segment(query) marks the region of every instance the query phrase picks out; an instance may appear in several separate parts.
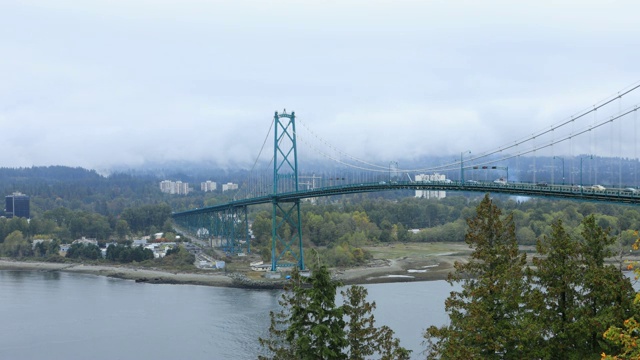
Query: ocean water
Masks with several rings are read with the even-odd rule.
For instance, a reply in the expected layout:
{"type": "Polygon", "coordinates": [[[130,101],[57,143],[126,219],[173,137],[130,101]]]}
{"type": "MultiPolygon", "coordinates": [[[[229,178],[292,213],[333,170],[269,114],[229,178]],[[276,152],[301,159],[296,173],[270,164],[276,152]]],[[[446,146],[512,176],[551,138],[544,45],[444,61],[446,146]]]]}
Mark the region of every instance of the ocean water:
{"type": "MultiPolygon", "coordinates": [[[[267,336],[270,310],[277,310],[280,292],[276,290],[256,290],[185,285],[148,284],[91,275],[54,272],[1,270],[0,275],[0,359],[256,359],[260,349],[257,338],[267,336]]],[[[389,325],[401,340],[403,347],[413,350],[413,359],[423,358],[422,332],[430,325],[441,325],[448,322],[443,302],[453,288],[443,281],[367,285],[369,298],[377,303],[375,314],[377,325],[389,325]]]]}

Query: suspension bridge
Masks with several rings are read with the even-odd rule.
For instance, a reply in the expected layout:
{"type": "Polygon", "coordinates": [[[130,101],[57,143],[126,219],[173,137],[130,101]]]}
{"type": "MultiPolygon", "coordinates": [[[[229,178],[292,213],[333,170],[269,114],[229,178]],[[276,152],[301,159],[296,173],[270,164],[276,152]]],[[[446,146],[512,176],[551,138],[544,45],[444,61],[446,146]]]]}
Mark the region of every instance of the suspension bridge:
{"type": "Polygon", "coordinates": [[[351,194],[397,190],[412,190],[416,197],[443,197],[448,192],[480,192],[532,197],[545,197],[629,204],[640,204],[638,146],[638,112],[640,96],[640,83],[636,83],[559,122],[509,143],[481,152],[466,150],[454,156],[436,157],[423,167],[401,168],[396,160],[379,164],[349,155],[318,135],[304,122],[298,120],[294,112],[275,112],[270,128],[249,177],[230,202],[208,207],[173,213],[172,217],[177,224],[196,236],[220,239],[227,252],[250,251],[250,227],[248,219],[249,206],[271,203],[272,218],[271,270],[276,271],[278,267],[293,266],[305,269],[300,206],[301,201],[351,194]],[[332,170],[300,171],[298,152],[300,143],[315,156],[323,157],[336,167],[332,170]],[[259,165],[262,154],[269,154],[262,161],[262,169],[259,165]],[[269,146],[269,137],[273,131],[273,144],[269,146]]]}

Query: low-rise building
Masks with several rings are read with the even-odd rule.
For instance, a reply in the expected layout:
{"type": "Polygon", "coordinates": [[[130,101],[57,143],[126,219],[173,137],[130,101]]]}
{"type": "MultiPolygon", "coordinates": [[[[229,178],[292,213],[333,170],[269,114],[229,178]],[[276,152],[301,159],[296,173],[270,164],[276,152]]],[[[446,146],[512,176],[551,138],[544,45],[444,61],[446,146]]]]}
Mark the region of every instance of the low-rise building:
{"type": "Polygon", "coordinates": [[[67,252],[71,245],[72,244],[61,244],[60,246],[59,255],[63,257],[66,257],[67,252]]]}
{"type": "Polygon", "coordinates": [[[83,236],[81,239],[77,239],[72,242],[72,244],[80,243],[83,244],[87,245],[89,244],[96,245],[97,247],[98,243],[97,239],[88,239],[83,236]]]}
{"type": "Polygon", "coordinates": [[[131,246],[134,247],[141,246],[145,246],[147,244],[147,240],[145,239],[136,239],[135,241],[134,239],[131,246]]]}

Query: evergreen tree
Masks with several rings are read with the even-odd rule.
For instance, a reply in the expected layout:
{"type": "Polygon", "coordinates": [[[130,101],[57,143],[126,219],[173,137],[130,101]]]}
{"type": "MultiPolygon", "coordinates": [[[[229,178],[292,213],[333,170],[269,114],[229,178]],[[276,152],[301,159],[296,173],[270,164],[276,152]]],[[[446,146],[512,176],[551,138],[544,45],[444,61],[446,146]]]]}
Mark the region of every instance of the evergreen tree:
{"type": "Polygon", "coordinates": [[[448,278],[448,283],[462,282],[462,291],[453,291],[445,303],[445,310],[449,313],[450,324],[439,328],[432,325],[424,334],[429,346],[428,359],[516,359],[531,358],[531,351],[536,350],[527,346],[534,330],[526,325],[526,310],[523,305],[527,287],[524,275],[526,255],[519,253],[515,234],[515,226],[511,215],[502,218],[500,209],[492,203],[487,194],[477,207],[475,217],[468,219],[468,230],[464,240],[473,250],[468,263],[455,262],[455,270],[448,278]]]}
{"type": "Polygon", "coordinates": [[[629,279],[623,275],[615,265],[605,265],[605,259],[612,256],[611,245],[615,242],[615,238],[609,235],[608,230],[603,229],[598,225],[594,216],[590,215],[584,219],[582,224],[583,228],[582,233],[583,241],[581,249],[583,277],[580,283],[582,300],[577,322],[585,332],[585,339],[577,345],[583,347],[585,354],[599,354],[609,349],[602,337],[604,332],[611,326],[621,326],[624,320],[632,315],[634,292],[629,279]]]}
{"type": "Polygon", "coordinates": [[[347,359],[341,350],[347,345],[345,327],[342,308],[335,305],[335,297],[339,283],[331,280],[330,275],[325,266],[314,271],[308,282],[296,269],[292,274],[292,285],[282,297],[280,304],[283,309],[278,314],[271,312],[270,339],[260,339],[260,343],[273,354],[273,359],[347,359]],[[310,282],[310,287],[306,286],[310,282]]]}
{"type": "Polygon", "coordinates": [[[580,256],[580,243],[576,240],[572,239],[563,226],[562,220],[553,221],[551,236],[545,236],[537,241],[536,249],[539,256],[532,258],[537,271],[531,273],[530,281],[536,285],[531,297],[532,308],[538,320],[537,324],[540,331],[539,346],[545,359],[569,359],[582,357],[576,346],[580,341],[582,329],[576,322],[578,317],[579,295],[579,286],[582,276],[582,270],[580,256]]]}
{"type": "Polygon", "coordinates": [[[351,286],[345,291],[340,292],[344,299],[343,309],[345,314],[348,318],[347,324],[348,328],[347,336],[349,353],[349,360],[364,360],[375,354],[379,354],[383,360],[396,360],[409,359],[410,353],[411,352],[399,346],[399,339],[393,337],[394,332],[388,326],[383,326],[379,328],[375,327],[375,319],[372,313],[376,306],[375,302],[368,302],[366,299],[368,293],[365,287],[359,286],[351,286]]]}
{"type": "Polygon", "coordinates": [[[313,270],[309,279],[303,276],[296,270],[292,273],[290,285],[280,301],[282,311],[270,313],[271,321],[268,338],[259,338],[260,344],[268,352],[268,356],[261,355],[258,359],[363,359],[377,353],[385,360],[401,360],[409,358],[409,351],[399,346],[399,340],[393,337],[393,332],[387,327],[375,328],[372,312],[376,304],[366,302],[366,289],[355,286],[342,293],[345,298],[342,306],[336,306],[335,297],[340,283],[331,279],[330,274],[326,267],[322,266],[313,270]]]}

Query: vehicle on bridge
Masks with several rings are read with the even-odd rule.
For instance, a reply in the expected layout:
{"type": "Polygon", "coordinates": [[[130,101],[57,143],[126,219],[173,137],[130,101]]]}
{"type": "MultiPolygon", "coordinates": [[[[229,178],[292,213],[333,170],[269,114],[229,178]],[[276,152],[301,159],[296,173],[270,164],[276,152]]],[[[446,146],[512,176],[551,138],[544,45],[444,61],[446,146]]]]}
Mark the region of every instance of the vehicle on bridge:
{"type": "Polygon", "coordinates": [[[590,187],[591,190],[596,191],[603,191],[607,189],[604,186],[600,185],[594,185],[590,187]]]}
{"type": "Polygon", "coordinates": [[[501,178],[494,180],[494,183],[501,185],[505,185],[507,184],[507,180],[504,178],[501,178]]]}

